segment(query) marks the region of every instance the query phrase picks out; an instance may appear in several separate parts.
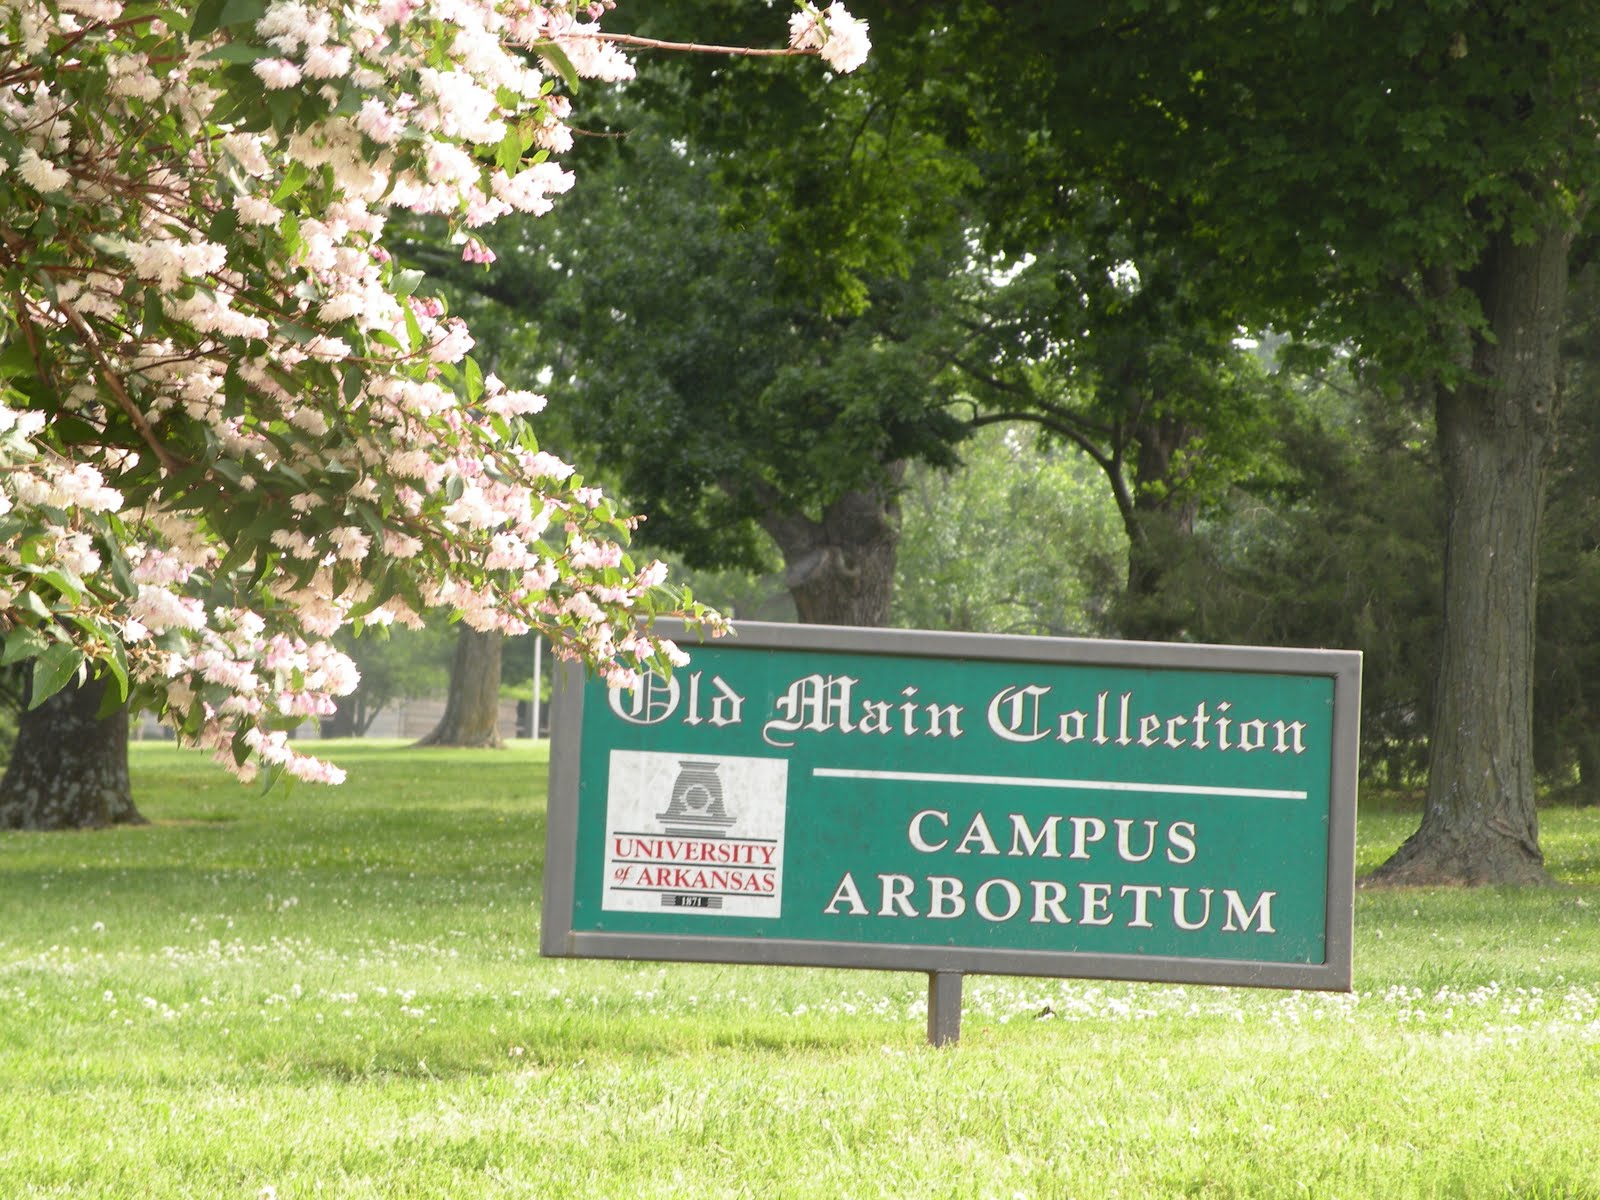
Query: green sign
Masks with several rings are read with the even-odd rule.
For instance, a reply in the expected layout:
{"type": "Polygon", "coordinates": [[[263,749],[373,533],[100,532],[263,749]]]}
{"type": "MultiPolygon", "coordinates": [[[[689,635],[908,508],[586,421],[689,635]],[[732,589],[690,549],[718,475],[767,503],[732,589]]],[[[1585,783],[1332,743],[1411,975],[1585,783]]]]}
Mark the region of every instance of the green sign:
{"type": "Polygon", "coordinates": [[[1358,654],[744,624],[735,637],[693,648],[690,666],[619,692],[572,672],[557,700],[543,945],[545,954],[833,965],[1334,988],[1349,987],[1358,654]]]}

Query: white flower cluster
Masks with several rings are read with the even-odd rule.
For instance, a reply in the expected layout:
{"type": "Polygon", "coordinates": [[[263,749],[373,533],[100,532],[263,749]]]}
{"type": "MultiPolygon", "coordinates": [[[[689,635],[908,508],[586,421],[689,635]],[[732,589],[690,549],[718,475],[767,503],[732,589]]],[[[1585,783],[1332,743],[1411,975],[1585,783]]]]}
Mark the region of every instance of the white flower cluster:
{"type": "Polygon", "coordinates": [[[839,73],[851,73],[865,62],[870,52],[868,23],[853,17],[841,3],[835,2],[822,11],[809,3],[804,3],[801,10],[790,17],[790,45],[797,50],[814,50],[839,73]]]}

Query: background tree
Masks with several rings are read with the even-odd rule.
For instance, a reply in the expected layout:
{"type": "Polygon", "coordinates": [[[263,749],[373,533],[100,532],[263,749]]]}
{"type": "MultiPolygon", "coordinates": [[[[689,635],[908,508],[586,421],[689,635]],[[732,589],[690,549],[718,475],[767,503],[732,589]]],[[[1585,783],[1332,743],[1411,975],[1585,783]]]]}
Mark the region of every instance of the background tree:
{"type": "MultiPolygon", "coordinates": [[[[899,519],[896,495],[908,461],[948,462],[965,424],[942,408],[948,389],[939,350],[949,333],[945,282],[969,257],[948,186],[916,137],[895,131],[852,94],[841,97],[838,117],[856,130],[846,151],[799,155],[768,138],[762,152],[806,159],[810,173],[847,175],[870,192],[880,177],[916,176],[929,186],[914,215],[879,206],[885,224],[921,227],[896,247],[896,260],[853,279],[849,296],[794,283],[777,252],[773,225],[784,201],[749,219],[731,217],[739,197],[718,187],[724,156],[682,142],[679,129],[653,111],[622,110],[611,136],[588,143],[572,221],[527,223],[518,230],[523,244],[495,275],[452,279],[500,307],[478,319],[479,328],[538,327],[542,352],[558,346],[560,367],[548,384],[571,445],[604,464],[616,487],[649,514],[648,538],[696,566],[764,567],[776,545],[801,620],[879,626],[889,617],[899,519]]],[[[447,266],[423,243],[409,251],[435,270],[447,266]]],[[[646,73],[670,81],[674,67],[656,63],[646,73]]]]}
{"type": "Polygon", "coordinates": [[[961,444],[962,462],[951,470],[922,465],[910,469],[901,499],[905,520],[898,565],[893,624],[914,628],[1055,636],[1096,636],[1108,631],[1111,605],[1123,585],[1127,551],[1122,525],[1097,465],[1075,450],[1039,443],[1036,427],[991,425],[961,444]]]}
{"type": "Polygon", "coordinates": [[[379,715],[396,703],[444,692],[449,684],[453,642],[447,626],[419,629],[392,628],[381,635],[355,636],[347,630],[335,636],[335,644],[353,659],[360,673],[360,682],[351,694],[339,698],[335,713],[318,722],[321,737],[356,737],[365,735],[379,715]]]}
{"type": "Polygon", "coordinates": [[[1564,347],[1565,394],[1541,544],[1535,692],[1535,760],[1556,794],[1588,804],[1600,803],[1600,483],[1593,466],[1600,457],[1600,270],[1592,259],[1592,239],[1578,251],[1585,261],[1573,279],[1564,347]]]}
{"type": "Polygon", "coordinates": [[[989,6],[957,2],[885,6],[872,14],[886,40],[914,55],[961,47],[927,68],[945,82],[953,124],[968,131],[966,145],[993,165],[991,196],[1042,222],[1085,185],[1115,197],[1128,223],[1184,255],[1205,260],[1204,288],[1225,310],[1357,348],[1389,378],[1428,398],[1434,412],[1448,515],[1440,662],[1431,736],[1432,770],[1422,826],[1379,875],[1392,882],[1542,882],[1535,807],[1531,714],[1536,546],[1558,394],[1557,356],[1571,238],[1587,215],[1599,159],[1592,136],[1597,26],[1587,5],[1301,3],[1297,5],[1127,2],[1033,7],[996,22],[989,6]]]}
{"type": "MultiPolygon", "coordinates": [[[[1012,115],[973,88],[990,71],[1006,71],[1014,50],[983,40],[1010,36],[988,6],[974,6],[971,19],[987,26],[976,42],[954,32],[948,7],[880,4],[873,12],[903,40],[852,77],[847,91],[854,101],[828,129],[841,168],[819,173],[811,157],[785,156],[780,149],[813,100],[816,83],[749,63],[691,62],[679,65],[669,80],[642,75],[649,110],[697,153],[714,154],[725,213],[742,228],[763,230],[773,273],[787,295],[813,296],[824,309],[877,302],[873,282],[887,263],[905,272],[933,228],[958,229],[939,270],[942,286],[919,304],[937,306],[941,319],[926,339],[950,371],[944,387],[965,401],[950,411],[976,423],[1030,421],[1088,454],[1102,467],[1129,535],[1128,589],[1118,614],[1121,633],[1142,639],[1183,635],[1181,615],[1158,609],[1161,574],[1203,507],[1239,478],[1270,472],[1268,431],[1284,399],[1235,342],[1241,321],[1239,303],[1203,282],[1213,256],[1194,242],[1179,248],[1131,220],[1119,195],[1091,175],[1041,191],[1033,156],[1050,154],[1049,138],[1028,141],[1026,102],[1012,115]],[[950,115],[971,110],[971,126],[950,115]],[[970,62],[972,48],[994,57],[970,62]]],[[[621,17],[646,33],[723,7],[707,0],[665,0],[621,17]]]]}
{"type": "Polygon", "coordinates": [[[1169,611],[1181,611],[1191,636],[1200,641],[1230,644],[1348,647],[1363,651],[1361,750],[1363,775],[1372,780],[1409,791],[1425,781],[1429,720],[1437,665],[1443,505],[1431,425],[1425,405],[1363,385],[1352,362],[1338,357],[1314,375],[1293,375],[1301,394],[1297,417],[1281,427],[1278,457],[1285,471],[1269,490],[1234,488],[1210,507],[1181,554],[1167,566],[1160,601],[1169,611]]]}
{"type": "Polygon", "coordinates": [[[104,678],[66,685],[36,705],[25,705],[0,784],[0,828],[95,828],[118,824],[145,824],[133,801],[128,772],[129,711],[126,704],[112,703],[106,712],[110,684],[104,678]]]}
{"type": "Polygon", "coordinates": [[[503,744],[499,729],[499,708],[502,666],[502,637],[495,631],[480,632],[462,625],[457,636],[450,670],[445,709],[435,727],[416,742],[417,746],[438,746],[500,748],[503,744]]]}
{"type": "Polygon", "coordinates": [[[974,296],[966,317],[973,336],[952,355],[973,406],[973,424],[1028,422],[1051,441],[1075,448],[1099,467],[1126,533],[1126,576],[1112,628],[1126,638],[1163,641],[1193,635],[1181,593],[1163,585],[1170,568],[1185,557],[1200,514],[1238,484],[1264,488],[1283,476],[1279,432],[1293,420],[1294,396],[1240,340],[1238,323],[1198,302],[1201,293],[1182,265],[1158,251],[1141,252],[1104,222],[1098,207],[1073,230],[1058,230],[1050,250],[1028,255],[1003,283],[974,296]]]}

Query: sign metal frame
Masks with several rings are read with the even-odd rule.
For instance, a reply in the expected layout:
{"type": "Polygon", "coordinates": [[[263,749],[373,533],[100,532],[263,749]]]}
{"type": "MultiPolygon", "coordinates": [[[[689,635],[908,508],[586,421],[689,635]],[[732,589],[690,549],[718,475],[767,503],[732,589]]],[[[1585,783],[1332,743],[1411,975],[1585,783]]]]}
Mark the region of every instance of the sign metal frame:
{"type": "Polygon", "coordinates": [[[936,1042],[954,1040],[959,1027],[959,980],[968,973],[1349,991],[1352,973],[1354,868],[1361,655],[1352,651],[1197,645],[755,623],[739,623],[730,644],[738,648],[1029,665],[1327,678],[1332,682],[1323,962],[1288,962],[982,946],[840,941],[768,936],[736,937],[575,929],[581,760],[587,704],[599,693],[576,664],[563,664],[554,696],[547,841],[540,950],[546,956],[926,971],[930,981],[929,1037],[936,1042]]]}

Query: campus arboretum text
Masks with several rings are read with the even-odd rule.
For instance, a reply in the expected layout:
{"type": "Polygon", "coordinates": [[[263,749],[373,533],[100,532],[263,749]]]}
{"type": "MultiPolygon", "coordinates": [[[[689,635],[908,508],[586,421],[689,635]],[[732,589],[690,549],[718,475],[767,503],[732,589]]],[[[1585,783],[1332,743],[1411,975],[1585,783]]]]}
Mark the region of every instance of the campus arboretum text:
{"type": "MultiPolygon", "coordinates": [[[[1185,877],[1191,864],[1203,869],[1204,822],[1186,819],[1162,820],[1058,811],[1023,813],[989,805],[931,800],[908,817],[905,844],[930,861],[927,873],[845,871],[821,911],[830,916],[1070,925],[1273,934],[1273,891],[1244,892],[1215,883],[1115,883],[1102,877],[1119,864],[1150,864],[1166,878],[1185,877]],[[1003,869],[1021,859],[1039,867],[1054,859],[1049,878],[1015,878],[1003,869]],[[973,883],[972,863],[993,862],[992,877],[973,883]]],[[[980,714],[960,704],[930,702],[911,686],[890,697],[862,695],[861,681],[849,675],[814,673],[792,680],[760,725],[762,742],[782,751],[808,736],[959,739],[980,731],[1012,745],[1085,744],[1171,754],[1298,756],[1306,754],[1306,721],[1237,711],[1227,698],[1203,700],[1182,711],[1150,711],[1134,690],[1102,690],[1065,702],[1050,685],[1008,684],[989,697],[980,714]]],[[[665,680],[649,674],[638,687],[609,693],[612,713],[633,725],[738,726],[746,722],[746,700],[720,676],[697,672],[665,680]]],[[[972,781],[1095,790],[1094,782],[971,776],[972,781]]],[[[961,778],[904,773],[904,778],[932,780],[961,778]]],[[[1110,782],[1105,789],[1138,792],[1138,787],[1110,782]]],[[[818,776],[859,774],[818,770],[818,776]]]]}

